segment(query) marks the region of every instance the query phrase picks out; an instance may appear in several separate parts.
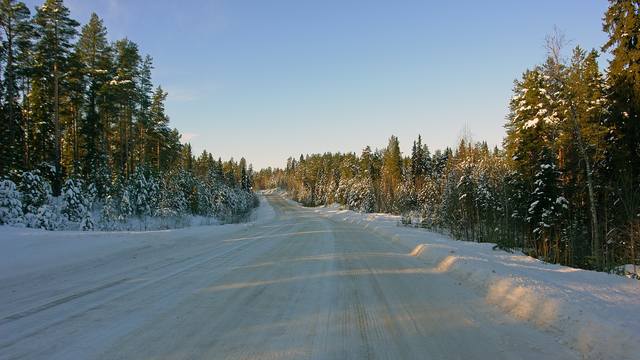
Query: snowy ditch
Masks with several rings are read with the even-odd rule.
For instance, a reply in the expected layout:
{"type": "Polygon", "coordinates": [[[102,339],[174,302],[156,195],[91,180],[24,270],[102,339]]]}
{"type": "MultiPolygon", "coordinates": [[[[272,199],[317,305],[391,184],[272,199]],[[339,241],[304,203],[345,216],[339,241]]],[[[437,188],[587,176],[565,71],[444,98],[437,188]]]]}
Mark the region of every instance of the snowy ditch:
{"type": "Polygon", "coordinates": [[[517,321],[525,321],[557,336],[559,341],[579,351],[587,358],[637,359],[640,349],[640,281],[614,275],[546,263],[527,256],[493,249],[494,244],[457,241],[440,234],[420,229],[399,227],[400,217],[386,214],[363,214],[334,207],[313,208],[315,213],[321,216],[362,226],[369,231],[405,246],[408,255],[424,259],[432,268],[429,272],[447,274],[484,297],[487,303],[494,306],[517,321]]]}

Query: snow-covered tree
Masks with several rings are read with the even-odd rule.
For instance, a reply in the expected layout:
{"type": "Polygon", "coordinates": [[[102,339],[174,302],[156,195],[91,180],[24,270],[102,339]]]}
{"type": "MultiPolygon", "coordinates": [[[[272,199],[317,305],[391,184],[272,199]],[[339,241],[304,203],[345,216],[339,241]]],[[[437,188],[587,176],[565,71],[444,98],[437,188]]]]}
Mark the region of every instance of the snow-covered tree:
{"type": "Polygon", "coordinates": [[[62,198],[61,213],[71,222],[80,222],[85,214],[90,211],[86,207],[88,202],[83,192],[83,183],[81,179],[68,178],[65,182],[62,188],[62,198]]]}
{"type": "Polygon", "coordinates": [[[119,216],[118,207],[115,200],[112,196],[107,196],[104,201],[102,209],[99,223],[102,230],[115,230],[117,226],[117,221],[119,220],[119,216]]]}
{"type": "Polygon", "coordinates": [[[24,223],[23,213],[21,200],[21,195],[16,186],[11,180],[2,180],[0,183],[0,225],[4,224],[11,225],[16,225],[24,223]]]}
{"type": "Polygon", "coordinates": [[[124,189],[121,194],[120,199],[118,215],[121,222],[126,222],[133,214],[133,207],[130,199],[130,195],[128,189],[124,189]]]}
{"type": "Polygon", "coordinates": [[[95,222],[92,215],[90,211],[85,211],[83,214],[82,218],[80,221],[80,230],[85,231],[91,231],[95,230],[96,226],[95,222]]]}
{"type": "Polygon", "coordinates": [[[415,187],[413,182],[406,175],[402,182],[398,184],[395,190],[396,198],[394,206],[395,206],[395,211],[399,213],[403,213],[410,212],[416,209],[417,205],[417,195],[415,191],[415,187]]]}
{"type": "Polygon", "coordinates": [[[156,214],[157,216],[164,217],[182,216],[186,214],[188,209],[188,203],[181,182],[179,174],[173,174],[165,177],[165,178],[161,185],[160,197],[156,214]]]}
{"type": "Polygon", "coordinates": [[[568,208],[568,201],[562,196],[559,185],[559,180],[560,174],[550,154],[546,152],[540,156],[544,161],[540,164],[539,171],[535,174],[534,189],[531,199],[532,201],[528,210],[527,222],[532,226],[534,235],[538,241],[537,243],[541,248],[537,249],[538,254],[546,258],[550,255],[550,246],[556,245],[556,256],[559,249],[557,249],[560,238],[557,228],[561,219],[562,212],[568,208]],[[551,245],[551,241],[557,242],[551,245]]]}
{"type": "Polygon", "coordinates": [[[56,206],[46,204],[39,207],[36,214],[31,223],[31,227],[43,229],[51,231],[58,230],[62,228],[64,222],[56,206]]]}
{"type": "Polygon", "coordinates": [[[47,204],[51,196],[51,187],[49,183],[41,177],[39,171],[28,171],[22,173],[18,188],[22,195],[22,202],[23,210],[25,214],[31,213],[36,214],[41,206],[47,204]]]}
{"type": "Polygon", "coordinates": [[[96,184],[90,183],[86,188],[84,192],[85,208],[86,208],[88,212],[92,212],[94,210],[94,206],[98,197],[98,191],[95,185],[96,184]]]}
{"type": "Polygon", "coordinates": [[[442,198],[440,186],[436,180],[428,177],[424,182],[421,190],[417,195],[421,213],[422,221],[421,226],[427,228],[437,228],[443,225],[441,208],[442,204],[442,198]]]}
{"type": "Polygon", "coordinates": [[[142,167],[138,167],[132,176],[128,187],[133,213],[137,216],[141,218],[151,215],[155,207],[155,201],[157,194],[157,184],[153,181],[153,177],[149,176],[146,176],[142,167]]]}

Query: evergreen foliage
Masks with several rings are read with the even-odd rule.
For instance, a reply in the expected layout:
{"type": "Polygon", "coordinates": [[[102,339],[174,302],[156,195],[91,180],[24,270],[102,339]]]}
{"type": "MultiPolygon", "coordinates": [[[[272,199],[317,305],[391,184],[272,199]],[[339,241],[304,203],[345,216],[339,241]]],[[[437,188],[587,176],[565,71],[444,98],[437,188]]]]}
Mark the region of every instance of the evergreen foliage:
{"type": "Polygon", "coordinates": [[[0,225],[4,224],[13,225],[24,224],[22,204],[20,199],[21,195],[18,191],[16,185],[10,180],[0,181],[0,225]]]}
{"type": "Polygon", "coordinates": [[[31,13],[25,3],[14,0],[0,0],[0,137],[0,179],[11,178],[14,182],[2,182],[0,201],[1,223],[19,224],[51,230],[65,227],[84,230],[129,228],[136,221],[146,228],[148,220],[155,216],[182,218],[194,215],[218,218],[222,221],[232,221],[244,215],[257,204],[251,187],[253,172],[245,159],[216,162],[206,151],[199,157],[192,156],[190,144],[182,144],[180,132],[170,128],[165,106],[168,95],[161,86],[153,85],[153,57],[141,53],[137,44],[127,39],[109,42],[103,20],[95,12],[82,27],[72,17],[63,0],[46,0],[31,13]]]}
{"type": "Polygon", "coordinates": [[[80,179],[68,178],[62,188],[62,199],[61,212],[69,222],[78,222],[82,220],[85,214],[90,211],[87,207],[88,201],[85,197],[83,189],[83,183],[80,179]]]}
{"type": "Polygon", "coordinates": [[[18,188],[22,196],[22,200],[23,210],[25,214],[36,214],[40,207],[48,203],[51,196],[51,187],[47,181],[41,177],[39,170],[29,171],[22,173],[20,182],[18,188]]]}
{"type": "Polygon", "coordinates": [[[401,154],[398,139],[393,135],[385,149],[373,151],[368,147],[360,154],[314,154],[289,158],[285,169],[264,169],[255,176],[254,185],[259,188],[279,187],[287,190],[292,198],[309,207],[337,202],[350,209],[366,212],[376,211],[401,214],[404,223],[446,232],[460,239],[495,243],[502,249],[518,248],[531,255],[547,261],[592,269],[611,270],[620,265],[640,263],[637,249],[640,245],[640,76],[640,2],[636,0],[612,0],[603,20],[603,28],[610,38],[602,48],[612,56],[605,74],[599,69],[597,50],[586,51],[577,45],[566,60],[563,56],[562,39],[553,36],[548,39],[548,56],[545,62],[525,71],[520,79],[515,81],[502,149],[490,150],[486,143],[463,139],[455,149],[436,150],[432,155],[419,134],[408,157],[401,154]]]}

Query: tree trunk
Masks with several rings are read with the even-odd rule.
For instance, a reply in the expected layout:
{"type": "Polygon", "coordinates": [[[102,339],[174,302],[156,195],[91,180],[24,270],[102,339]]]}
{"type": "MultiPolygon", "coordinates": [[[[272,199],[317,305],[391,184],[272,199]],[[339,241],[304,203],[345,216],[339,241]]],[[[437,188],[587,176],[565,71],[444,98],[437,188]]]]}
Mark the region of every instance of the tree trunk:
{"type": "Polygon", "coordinates": [[[587,184],[589,197],[591,217],[592,232],[593,246],[594,255],[596,259],[596,262],[599,267],[602,266],[601,259],[601,245],[600,232],[598,228],[598,224],[596,204],[596,200],[594,188],[592,172],[590,164],[588,157],[584,153],[583,157],[585,162],[585,167],[587,175],[587,184]]]}
{"type": "Polygon", "coordinates": [[[73,156],[74,170],[77,174],[78,170],[77,168],[79,161],[79,157],[78,136],[78,116],[79,116],[78,112],[74,107],[73,112],[73,135],[74,139],[73,150],[73,156]]]}
{"type": "Polygon", "coordinates": [[[61,181],[61,135],[59,113],[59,77],[58,64],[56,61],[54,64],[54,116],[55,138],[55,175],[53,191],[56,196],[60,195],[61,181]]]}
{"type": "Polygon", "coordinates": [[[31,169],[31,164],[30,139],[31,125],[30,113],[31,113],[30,105],[28,96],[26,94],[30,93],[30,84],[28,80],[24,79],[23,78],[22,95],[23,102],[22,107],[26,110],[23,119],[23,145],[24,149],[23,162],[23,169],[31,169]]]}
{"type": "Polygon", "coordinates": [[[583,140],[580,128],[578,122],[576,109],[572,105],[572,114],[574,125],[574,129],[576,137],[576,142],[581,156],[585,164],[588,193],[590,206],[589,206],[591,218],[592,236],[592,253],[595,259],[596,264],[598,268],[602,268],[601,243],[600,232],[598,228],[598,222],[596,204],[596,199],[594,187],[594,183],[591,165],[585,144],[583,140]]]}
{"type": "Polygon", "coordinates": [[[158,138],[156,146],[156,163],[157,169],[159,172],[160,168],[160,141],[158,138]]]}
{"type": "Polygon", "coordinates": [[[144,133],[145,135],[144,127],[141,123],[140,128],[140,152],[139,157],[140,165],[144,165],[145,163],[145,153],[146,143],[144,133]]]}
{"type": "MultiPolygon", "coordinates": [[[[7,40],[7,65],[6,69],[7,73],[7,92],[8,100],[7,109],[9,121],[9,139],[6,139],[10,145],[9,154],[2,154],[5,155],[9,155],[10,159],[6,165],[8,165],[7,171],[15,164],[14,160],[16,149],[16,127],[17,123],[15,117],[14,101],[15,97],[14,90],[14,81],[15,81],[13,65],[13,32],[9,23],[7,26],[6,32],[7,40]]],[[[7,158],[3,159],[7,161],[7,158]]]]}

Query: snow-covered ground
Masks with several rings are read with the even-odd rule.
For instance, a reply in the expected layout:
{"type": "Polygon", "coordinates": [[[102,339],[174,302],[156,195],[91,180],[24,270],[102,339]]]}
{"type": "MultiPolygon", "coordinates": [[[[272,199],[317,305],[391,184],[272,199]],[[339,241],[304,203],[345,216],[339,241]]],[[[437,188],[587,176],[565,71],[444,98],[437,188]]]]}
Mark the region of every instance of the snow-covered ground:
{"type": "Polygon", "coordinates": [[[0,359],[162,359],[173,358],[280,359],[370,358],[395,359],[449,358],[466,359],[637,359],[639,340],[639,281],[541,263],[528,257],[492,250],[490,245],[452,241],[439,234],[397,226],[398,218],[379,214],[365,215],[333,208],[304,208],[275,194],[264,196],[250,223],[143,232],[52,232],[0,227],[0,359]]]}
{"type": "Polygon", "coordinates": [[[450,275],[485,297],[486,302],[495,306],[516,319],[525,321],[561,337],[564,342],[591,358],[623,358],[636,359],[640,357],[640,281],[619,276],[546,263],[524,255],[497,250],[493,250],[494,244],[457,241],[444,235],[421,229],[399,226],[400,217],[386,214],[365,214],[340,209],[337,205],[313,208],[314,212],[320,216],[359,225],[396,243],[406,246],[412,255],[421,258],[434,265],[436,272],[450,275]]]}
{"type": "Polygon", "coordinates": [[[41,271],[51,267],[58,267],[82,258],[99,257],[152,244],[156,245],[172,243],[177,239],[195,237],[206,235],[214,237],[221,237],[227,234],[249,227],[273,220],[274,211],[264,198],[261,198],[260,206],[252,212],[248,222],[236,224],[214,225],[198,225],[193,222],[192,227],[177,229],[150,231],[120,231],[108,232],[98,231],[94,232],[74,231],[49,231],[36,229],[6,226],[0,226],[0,278],[19,275],[23,273],[41,271]]]}

